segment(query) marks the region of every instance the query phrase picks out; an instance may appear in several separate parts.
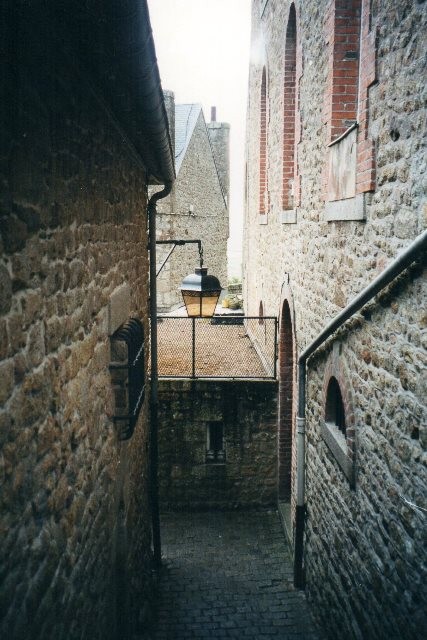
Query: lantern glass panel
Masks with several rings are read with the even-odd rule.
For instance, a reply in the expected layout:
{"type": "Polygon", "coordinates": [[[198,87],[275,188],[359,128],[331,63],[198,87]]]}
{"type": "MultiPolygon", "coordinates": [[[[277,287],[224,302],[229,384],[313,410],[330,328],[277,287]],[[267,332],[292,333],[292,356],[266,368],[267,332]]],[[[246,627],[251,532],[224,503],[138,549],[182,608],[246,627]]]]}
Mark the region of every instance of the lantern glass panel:
{"type": "Polygon", "coordinates": [[[188,291],[182,290],[182,294],[187,313],[189,317],[212,317],[215,311],[216,306],[220,293],[219,291],[203,292],[188,291]]]}

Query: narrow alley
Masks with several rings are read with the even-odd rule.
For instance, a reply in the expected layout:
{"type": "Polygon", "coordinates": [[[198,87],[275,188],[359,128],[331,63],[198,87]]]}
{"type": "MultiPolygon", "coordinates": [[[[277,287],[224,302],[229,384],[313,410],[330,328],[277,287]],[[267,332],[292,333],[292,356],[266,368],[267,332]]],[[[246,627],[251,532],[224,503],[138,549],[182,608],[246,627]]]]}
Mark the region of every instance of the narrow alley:
{"type": "Polygon", "coordinates": [[[277,513],[273,511],[256,512],[252,511],[241,512],[211,511],[195,513],[175,513],[162,516],[163,553],[163,566],[160,579],[156,640],[171,640],[237,638],[278,638],[289,640],[317,640],[321,638],[311,618],[304,594],[294,589],[292,583],[292,566],[277,513]]]}

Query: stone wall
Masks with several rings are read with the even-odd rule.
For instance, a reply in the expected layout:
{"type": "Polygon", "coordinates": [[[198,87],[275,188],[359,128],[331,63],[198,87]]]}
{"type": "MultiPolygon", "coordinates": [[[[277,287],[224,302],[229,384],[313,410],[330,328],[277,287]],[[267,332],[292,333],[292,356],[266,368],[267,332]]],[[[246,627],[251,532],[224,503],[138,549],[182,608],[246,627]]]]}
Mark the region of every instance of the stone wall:
{"type": "Polygon", "coordinates": [[[222,509],[267,507],[275,504],[277,493],[276,435],[277,387],[276,381],[207,381],[161,380],[159,384],[159,465],[160,505],[163,510],[192,510],[218,508],[222,509]],[[210,425],[219,426],[223,429],[225,462],[207,462],[207,431],[210,425]]]}
{"type": "MultiPolygon", "coordinates": [[[[201,239],[204,252],[204,264],[208,269],[208,273],[216,275],[224,288],[227,284],[227,241],[229,233],[227,204],[224,198],[217,172],[204,118],[201,111],[171,195],[158,204],[157,239],[201,239]]],[[[188,245],[176,248],[158,279],[158,305],[160,310],[168,310],[183,303],[179,288],[183,278],[199,266],[197,245],[188,245]]],[[[161,265],[171,247],[158,247],[158,264],[161,265]]],[[[225,159],[221,165],[224,176],[225,159]]],[[[213,123],[218,126],[223,123],[213,123]]],[[[228,143],[224,153],[228,150],[228,143]]],[[[228,133],[229,129],[223,129],[228,133]]]]}
{"type": "Polygon", "coordinates": [[[148,422],[146,403],[131,441],[119,442],[112,419],[114,411],[110,373],[109,302],[112,292],[125,282],[131,287],[130,307],[120,312],[142,319],[148,337],[147,304],[147,268],[144,169],[84,79],[84,69],[77,74],[58,48],[38,56],[35,47],[29,49],[35,60],[11,76],[7,104],[2,103],[1,183],[0,248],[0,532],[1,541],[0,636],[15,639],[125,638],[147,611],[150,571],[150,522],[146,491],[148,422]]]}
{"type": "Polygon", "coordinates": [[[426,611],[422,604],[427,598],[424,542],[427,474],[424,459],[427,442],[425,427],[426,380],[424,375],[427,319],[423,306],[427,293],[427,281],[420,268],[415,268],[375,304],[310,362],[308,380],[308,401],[309,428],[307,440],[307,500],[308,508],[306,562],[308,592],[325,627],[333,638],[349,637],[362,638],[417,638],[426,626],[426,611]],[[319,426],[325,421],[325,395],[319,393],[328,377],[326,370],[331,359],[335,358],[341,370],[337,378],[348,401],[345,413],[355,426],[355,484],[353,489],[322,436],[319,426]]]}
{"type": "MultiPolygon", "coordinates": [[[[293,381],[280,387],[293,390],[293,411],[296,407],[295,360],[326,324],[426,227],[427,217],[424,170],[426,153],[425,107],[420,96],[426,79],[424,56],[427,12],[425,3],[371,2],[371,20],[366,20],[369,2],[359,3],[370,31],[363,37],[376,44],[376,84],[364,83],[363,141],[373,141],[376,176],[373,192],[363,194],[362,219],[354,220],[347,214],[351,202],[342,201],[341,219],[328,221],[324,182],[328,161],[328,125],[322,108],[329,75],[329,33],[326,20],[331,2],[296,2],[297,62],[300,55],[301,73],[297,89],[295,128],[301,119],[301,135],[296,135],[295,160],[301,183],[300,203],[291,216],[282,211],[284,69],[286,32],[291,3],[270,0],[266,3],[253,2],[252,43],[253,60],[250,70],[248,111],[247,156],[248,178],[244,238],[244,297],[247,315],[256,315],[262,300],[265,315],[281,315],[286,302],[291,310],[292,328],[281,336],[294,335],[293,381]],[[268,155],[267,162],[270,208],[267,214],[259,216],[259,129],[263,65],[267,71],[268,155]],[[266,5],[261,19],[260,7],[266,5]]],[[[321,434],[325,417],[325,371],[334,348],[332,344],[308,366],[307,532],[305,551],[307,589],[319,616],[333,638],[414,638],[422,634],[424,620],[421,606],[424,556],[419,537],[426,516],[415,505],[425,508],[427,479],[422,461],[426,446],[422,435],[426,412],[424,391],[421,386],[425,317],[421,311],[422,275],[417,271],[387,299],[373,306],[370,320],[355,321],[339,337],[336,370],[346,372],[340,383],[347,386],[347,409],[353,420],[355,435],[355,489],[351,486],[321,434]]],[[[289,470],[295,469],[295,448],[289,470]]],[[[291,492],[295,496],[294,472],[291,492]]],[[[290,440],[295,442],[294,425],[290,440]]],[[[372,153],[366,161],[371,168],[372,153]]]]}

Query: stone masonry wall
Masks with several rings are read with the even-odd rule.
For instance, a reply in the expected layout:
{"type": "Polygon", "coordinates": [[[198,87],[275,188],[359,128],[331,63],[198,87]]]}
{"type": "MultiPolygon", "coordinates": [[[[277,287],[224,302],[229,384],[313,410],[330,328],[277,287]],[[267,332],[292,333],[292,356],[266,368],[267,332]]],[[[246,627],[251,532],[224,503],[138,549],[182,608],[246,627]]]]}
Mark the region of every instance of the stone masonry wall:
{"type": "MultiPolygon", "coordinates": [[[[296,124],[301,120],[301,134],[296,146],[296,160],[301,181],[301,201],[292,217],[282,213],[283,101],[286,30],[291,2],[252,2],[252,61],[250,70],[247,135],[247,200],[244,231],[244,297],[247,315],[256,315],[262,300],[264,315],[280,315],[285,300],[293,310],[296,358],[330,320],[388,265],[427,225],[427,209],[425,171],[426,109],[422,96],[427,74],[424,60],[427,7],[424,2],[360,2],[362,11],[372,12],[369,20],[363,20],[364,28],[369,28],[369,41],[376,43],[376,80],[363,96],[363,132],[375,146],[376,178],[373,191],[364,195],[364,220],[325,221],[324,177],[327,160],[328,130],[322,107],[328,80],[328,32],[325,27],[330,0],[296,2],[297,58],[301,55],[301,75],[298,86],[296,124]],[[259,133],[262,71],[265,64],[267,73],[268,153],[267,163],[270,207],[268,214],[259,216],[259,133]]],[[[420,532],[425,526],[424,512],[427,481],[422,461],[425,454],[425,392],[420,383],[425,362],[424,337],[426,322],[422,310],[422,275],[416,271],[389,299],[373,306],[370,320],[354,321],[335,343],[342,349],[337,356],[348,388],[355,428],[356,489],[352,489],[321,435],[325,415],[324,376],[333,343],[308,366],[307,532],[305,550],[307,589],[318,615],[333,638],[416,638],[426,626],[422,608],[425,554],[420,544],[420,532]]],[[[295,496],[295,475],[291,492],[295,496]]]]}
{"type": "Polygon", "coordinates": [[[224,509],[266,507],[274,505],[277,494],[276,438],[277,382],[241,381],[207,381],[161,380],[159,384],[159,468],[160,502],[161,510],[192,510],[216,508],[224,509]],[[207,429],[210,424],[223,426],[224,436],[225,462],[220,464],[206,462],[207,444],[207,429]]]}
{"type": "MultiPolygon", "coordinates": [[[[204,264],[208,269],[208,273],[216,275],[224,288],[227,284],[227,241],[229,233],[227,204],[224,200],[208,137],[205,121],[201,112],[171,195],[158,204],[157,239],[201,239],[204,252],[204,264]],[[194,209],[190,214],[190,204],[194,209]]],[[[158,279],[158,305],[161,310],[166,310],[183,303],[179,288],[183,278],[194,270],[199,264],[197,245],[189,245],[176,248],[158,279]]],[[[162,263],[171,247],[158,247],[158,265],[162,263]]]]}
{"type": "Polygon", "coordinates": [[[426,610],[427,590],[424,541],[427,475],[425,453],[427,445],[425,401],[426,397],[425,358],[427,317],[423,306],[427,293],[427,275],[418,266],[404,277],[375,304],[310,362],[308,381],[308,402],[309,428],[307,443],[307,494],[308,514],[306,563],[308,592],[330,637],[414,639],[420,636],[427,623],[426,610]],[[345,394],[347,385],[351,400],[346,415],[353,414],[355,431],[355,489],[352,488],[320,434],[319,426],[325,418],[325,397],[321,394],[321,403],[317,399],[325,381],[326,362],[334,348],[343,373],[340,383],[345,394]]]}
{"type": "Polygon", "coordinates": [[[124,282],[131,286],[129,314],[143,320],[147,337],[147,268],[144,170],[84,80],[84,71],[77,75],[58,50],[48,52],[41,68],[38,56],[14,76],[7,104],[2,103],[2,117],[7,125],[2,131],[1,163],[0,264],[0,483],[0,636],[14,640],[124,638],[147,608],[150,571],[150,523],[146,492],[148,420],[145,405],[131,441],[118,442],[113,422],[113,395],[109,370],[110,352],[108,305],[111,293],[124,282]]]}

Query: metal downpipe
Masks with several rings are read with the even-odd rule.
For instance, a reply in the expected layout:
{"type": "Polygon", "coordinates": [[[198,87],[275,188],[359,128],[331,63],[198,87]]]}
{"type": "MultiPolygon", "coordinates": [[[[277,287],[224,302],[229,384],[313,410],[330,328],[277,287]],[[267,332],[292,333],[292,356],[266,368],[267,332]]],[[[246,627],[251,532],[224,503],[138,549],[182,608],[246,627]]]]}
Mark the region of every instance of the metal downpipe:
{"type": "Polygon", "coordinates": [[[148,212],[149,245],[150,259],[149,263],[150,285],[150,322],[151,344],[150,352],[151,362],[150,403],[150,502],[152,518],[153,553],[156,569],[161,567],[161,544],[158,487],[158,358],[157,335],[157,294],[156,271],[156,207],[157,201],[168,196],[172,189],[172,182],[167,182],[163,190],[155,193],[150,199],[147,206],[148,212]]]}
{"type": "Polygon", "coordinates": [[[295,537],[294,560],[294,587],[301,589],[305,587],[305,579],[303,565],[304,532],[305,514],[306,509],[305,504],[305,408],[306,386],[306,359],[300,359],[298,363],[298,404],[297,427],[297,500],[295,518],[295,537]]]}

